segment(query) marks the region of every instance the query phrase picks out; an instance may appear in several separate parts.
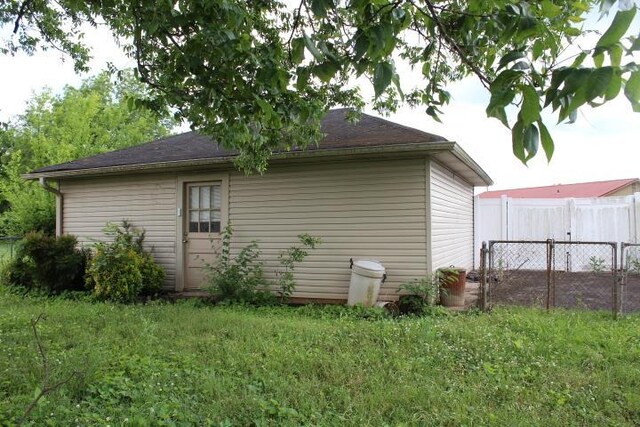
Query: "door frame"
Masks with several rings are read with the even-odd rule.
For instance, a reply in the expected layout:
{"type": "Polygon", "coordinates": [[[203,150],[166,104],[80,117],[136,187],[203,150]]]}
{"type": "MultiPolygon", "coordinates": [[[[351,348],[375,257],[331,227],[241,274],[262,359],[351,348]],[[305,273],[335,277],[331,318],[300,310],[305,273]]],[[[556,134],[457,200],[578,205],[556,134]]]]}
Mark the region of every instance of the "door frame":
{"type": "Polygon", "coordinates": [[[199,174],[180,175],[177,178],[176,217],[176,234],[175,238],[176,252],[176,276],[175,291],[180,292],[184,290],[185,274],[185,259],[186,253],[183,241],[185,226],[187,194],[186,190],[187,184],[203,182],[219,182],[221,187],[221,194],[222,198],[221,209],[221,231],[227,226],[229,221],[229,173],[205,173],[199,174]]]}

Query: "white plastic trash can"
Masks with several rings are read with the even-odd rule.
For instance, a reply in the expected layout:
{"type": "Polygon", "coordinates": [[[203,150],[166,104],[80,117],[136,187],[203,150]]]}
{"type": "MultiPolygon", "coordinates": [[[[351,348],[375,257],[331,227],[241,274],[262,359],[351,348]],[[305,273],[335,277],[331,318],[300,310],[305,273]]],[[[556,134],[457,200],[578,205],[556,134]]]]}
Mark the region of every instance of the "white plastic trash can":
{"type": "Polygon", "coordinates": [[[377,300],[381,284],[386,278],[384,266],[375,260],[358,260],[352,262],[351,267],[352,271],[347,304],[351,306],[358,304],[368,307],[374,306],[377,300]]]}

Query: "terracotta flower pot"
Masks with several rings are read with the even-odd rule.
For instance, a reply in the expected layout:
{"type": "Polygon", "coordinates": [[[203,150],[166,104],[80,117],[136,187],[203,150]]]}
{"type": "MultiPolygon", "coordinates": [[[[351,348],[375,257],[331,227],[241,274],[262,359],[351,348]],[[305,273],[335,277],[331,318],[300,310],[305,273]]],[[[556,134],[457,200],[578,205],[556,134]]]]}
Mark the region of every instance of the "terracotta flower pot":
{"type": "Polygon", "coordinates": [[[442,305],[448,307],[459,307],[465,305],[465,295],[466,273],[465,269],[451,267],[449,268],[439,270],[440,278],[440,300],[442,305]]]}

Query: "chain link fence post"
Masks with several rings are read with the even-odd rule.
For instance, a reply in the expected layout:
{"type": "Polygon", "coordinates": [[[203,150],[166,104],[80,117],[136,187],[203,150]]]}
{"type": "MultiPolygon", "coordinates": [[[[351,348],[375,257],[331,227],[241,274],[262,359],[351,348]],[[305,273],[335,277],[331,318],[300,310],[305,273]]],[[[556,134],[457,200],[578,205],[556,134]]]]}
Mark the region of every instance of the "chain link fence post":
{"type": "Polygon", "coordinates": [[[555,306],[555,275],[554,262],[555,258],[554,249],[554,243],[553,239],[548,239],[546,245],[547,267],[546,275],[547,285],[547,290],[546,309],[548,310],[555,306]]]}
{"type": "Polygon", "coordinates": [[[616,320],[618,316],[618,273],[617,263],[618,259],[617,252],[617,243],[611,243],[612,249],[612,296],[613,302],[612,306],[613,316],[616,320]]]}
{"type": "Polygon", "coordinates": [[[486,279],[486,288],[485,292],[486,302],[486,308],[489,309],[493,306],[493,281],[495,280],[494,263],[494,242],[490,241],[488,245],[488,253],[487,258],[488,266],[487,270],[488,272],[486,279]]]}
{"type": "Polygon", "coordinates": [[[483,241],[480,251],[480,309],[485,312],[487,308],[487,258],[488,252],[487,247],[487,243],[483,241]]]}

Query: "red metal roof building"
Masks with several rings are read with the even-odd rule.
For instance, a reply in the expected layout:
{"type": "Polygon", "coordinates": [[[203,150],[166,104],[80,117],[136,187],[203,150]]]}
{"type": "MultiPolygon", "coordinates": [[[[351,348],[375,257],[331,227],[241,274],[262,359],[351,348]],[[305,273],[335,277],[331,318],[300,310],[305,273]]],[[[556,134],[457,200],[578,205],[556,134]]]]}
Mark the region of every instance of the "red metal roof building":
{"type": "Polygon", "coordinates": [[[560,184],[548,186],[535,187],[489,191],[480,194],[479,198],[499,198],[504,195],[510,198],[576,198],[599,197],[622,196],[630,195],[640,191],[640,180],[636,178],[624,179],[592,182],[571,184],[560,184]]]}

